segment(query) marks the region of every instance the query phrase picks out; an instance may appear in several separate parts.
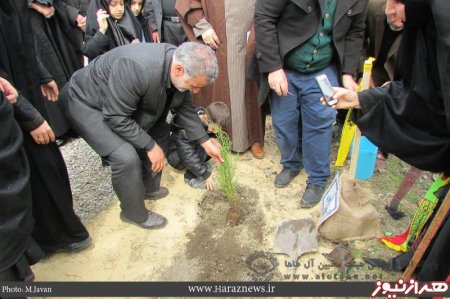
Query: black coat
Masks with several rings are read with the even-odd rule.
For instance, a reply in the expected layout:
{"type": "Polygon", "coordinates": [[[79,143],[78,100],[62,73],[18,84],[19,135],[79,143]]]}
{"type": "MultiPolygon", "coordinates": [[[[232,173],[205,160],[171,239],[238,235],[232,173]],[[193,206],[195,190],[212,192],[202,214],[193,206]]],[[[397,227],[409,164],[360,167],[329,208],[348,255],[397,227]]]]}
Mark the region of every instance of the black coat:
{"type": "Polygon", "coordinates": [[[23,254],[27,248],[33,225],[31,209],[31,191],[29,181],[29,174],[30,172],[25,152],[22,146],[23,137],[19,127],[13,116],[13,107],[0,91],[0,202],[0,273],[14,265],[23,254]]]}
{"type": "MultiPolygon", "coordinates": [[[[317,31],[322,14],[323,0],[259,0],[255,9],[256,55],[262,73],[268,73],[283,68],[285,55],[290,51],[309,40],[317,31]]],[[[338,69],[344,73],[355,74],[358,68],[360,54],[364,38],[365,17],[368,0],[338,0],[336,9],[333,27],[333,45],[337,52],[338,69]]]]}

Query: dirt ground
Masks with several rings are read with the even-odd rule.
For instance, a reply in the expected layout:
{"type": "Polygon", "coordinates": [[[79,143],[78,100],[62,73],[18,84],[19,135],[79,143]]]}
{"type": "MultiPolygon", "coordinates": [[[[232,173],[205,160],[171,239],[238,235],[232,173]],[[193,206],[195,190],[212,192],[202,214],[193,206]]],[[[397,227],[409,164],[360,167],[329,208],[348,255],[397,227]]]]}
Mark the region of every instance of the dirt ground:
{"type": "MultiPolygon", "coordinates": [[[[156,201],[146,201],[147,207],[167,217],[169,223],[165,228],[157,230],[146,230],[121,222],[119,218],[119,203],[113,192],[110,197],[114,198],[112,205],[85,223],[94,241],[94,247],[79,253],[67,254],[62,253],[51,256],[33,267],[37,281],[261,281],[265,280],[288,281],[331,281],[335,280],[360,281],[381,279],[386,280],[396,279],[401,273],[390,273],[371,268],[361,260],[362,256],[389,258],[398,254],[388,249],[375,239],[349,243],[357,265],[345,273],[340,273],[338,268],[323,269],[323,265],[331,263],[321,254],[330,252],[337,245],[320,237],[318,252],[304,254],[298,260],[299,267],[291,268],[287,267],[288,256],[274,251],[274,238],[277,224],[284,219],[312,218],[316,222],[319,216],[320,204],[311,209],[300,209],[299,201],[306,184],[306,176],[303,170],[288,188],[278,189],[273,186],[274,175],[282,168],[279,164],[279,153],[273,137],[273,131],[269,120],[266,136],[266,158],[257,161],[249,153],[239,154],[236,171],[239,187],[239,205],[243,212],[242,224],[235,227],[227,227],[224,222],[229,203],[218,193],[194,189],[184,184],[182,173],[168,167],[164,170],[162,184],[170,189],[169,197],[156,201]]],[[[401,178],[405,165],[401,163],[393,170],[388,166],[385,173],[375,175],[373,180],[360,183],[374,193],[373,204],[380,214],[379,236],[386,230],[400,234],[407,228],[409,217],[399,221],[391,220],[383,207],[390,199],[398,184],[392,183],[391,175],[401,178]],[[392,184],[392,188],[387,188],[388,181],[392,184]]],[[[414,211],[414,204],[408,200],[402,203],[409,215],[414,211]]],[[[400,163],[392,157],[393,163],[400,163]]]]}

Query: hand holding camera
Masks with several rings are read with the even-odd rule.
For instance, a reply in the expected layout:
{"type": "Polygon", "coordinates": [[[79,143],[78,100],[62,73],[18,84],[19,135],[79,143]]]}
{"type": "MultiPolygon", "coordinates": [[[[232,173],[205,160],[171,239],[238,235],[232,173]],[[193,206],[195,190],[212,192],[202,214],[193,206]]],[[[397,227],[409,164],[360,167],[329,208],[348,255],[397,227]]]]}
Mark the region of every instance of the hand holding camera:
{"type": "Polygon", "coordinates": [[[322,74],[315,77],[316,82],[318,85],[321,91],[326,104],[327,105],[331,107],[332,106],[337,104],[338,103],[338,99],[334,97],[335,93],[333,88],[326,74],[322,74]]]}

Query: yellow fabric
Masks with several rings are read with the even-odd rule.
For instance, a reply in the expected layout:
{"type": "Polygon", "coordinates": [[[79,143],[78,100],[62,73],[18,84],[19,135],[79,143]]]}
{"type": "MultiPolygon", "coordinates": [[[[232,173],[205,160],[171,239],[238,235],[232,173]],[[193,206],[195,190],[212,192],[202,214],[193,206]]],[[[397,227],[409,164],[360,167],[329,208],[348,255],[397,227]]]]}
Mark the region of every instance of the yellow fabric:
{"type": "MultiPolygon", "coordinates": [[[[335,164],[336,167],[340,167],[344,166],[346,160],[355,134],[356,129],[356,125],[350,120],[350,116],[353,109],[349,109],[346,117],[341,136],[340,144],[335,164]]],[[[365,61],[363,71],[364,69],[363,78],[370,78],[370,76],[372,69],[374,58],[371,57],[365,61]]],[[[360,90],[367,89],[362,85],[368,85],[368,82],[361,81],[358,87],[357,92],[362,91],[360,90]]]]}
{"type": "Polygon", "coordinates": [[[339,149],[338,150],[337,158],[335,164],[336,167],[340,167],[344,166],[348,153],[349,153],[352,141],[355,134],[356,126],[353,122],[350,121],[351,109],[349,109],[345,121],[342,131],[339,149]]]}
{"type": "Polygon", "coordinates": [[[385,240],[381,240],[382,244],[383,243],[389,248],[396,251],[401,252],[406,252],[408,248],[407,245],[408,241],[406,241],[400,245],[395,244],[385,240]]]}

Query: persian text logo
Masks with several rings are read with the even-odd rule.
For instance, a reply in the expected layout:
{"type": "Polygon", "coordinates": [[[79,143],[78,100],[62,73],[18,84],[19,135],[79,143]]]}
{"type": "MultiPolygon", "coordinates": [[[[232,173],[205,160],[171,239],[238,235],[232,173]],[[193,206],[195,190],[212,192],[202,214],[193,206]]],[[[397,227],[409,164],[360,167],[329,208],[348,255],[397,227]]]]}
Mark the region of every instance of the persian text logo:
{"type": "Polygon", "coordinates": [[[409,280],[409,283],[404,282],[403,279],[399,279],[392,287],[391,283],[387,282],[379,281],[381,280],[376,281],[376,287],[372,293],[370,297],[374,297],[381,294],[385,296],[390,299],[394,299],[401,295],[419,295],[431,293],[438,294],[447,292],[448,288],[448,284],[445,282],[433,282],[420,284],[419,282],[414,279],[409,280]]]}

